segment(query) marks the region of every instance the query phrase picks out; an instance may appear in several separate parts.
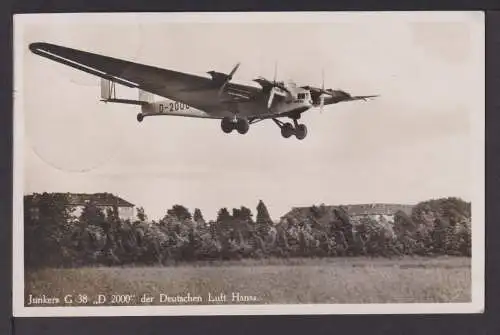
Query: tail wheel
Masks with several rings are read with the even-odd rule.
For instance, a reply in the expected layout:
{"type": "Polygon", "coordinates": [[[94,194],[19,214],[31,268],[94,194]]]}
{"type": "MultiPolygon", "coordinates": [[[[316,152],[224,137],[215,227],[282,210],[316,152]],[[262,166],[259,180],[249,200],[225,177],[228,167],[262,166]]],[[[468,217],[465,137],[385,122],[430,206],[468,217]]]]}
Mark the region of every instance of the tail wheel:
{"type": "Polygon", "coordinates": [[[221,122],[221,129],[226,133],[230,133],[233,131],[234,127],[234,125],[230,118],[223,118],[221,122]]]}
{"type": "Polygon", "coordinates": [[[142,122],[144,118],[144,115],[142,113],[138,113],[140,114],[137,114],[137,120],[138,122],[142,122]]]}
{"type": "Polygon", "coordinates": [[[245,134],[248,132],[249,128],[249,122],[245,119],[238,119],[237,124],[236,122],[236,127],[237,131],[241,134],[245,134]]]}
{"type": "Polygon", "coordinates": [[[296,128],[295,135],[297,139],[302,140],[307,136],[307,127],[303,124],[298,124],[296,128]]]}
{"type": "Polygon", "coordinates": [[[292,124],[290,123],[285,123],[281,128],[281,133],[284,138],[288,138],[294,134],[294,128],[292,124]]]}

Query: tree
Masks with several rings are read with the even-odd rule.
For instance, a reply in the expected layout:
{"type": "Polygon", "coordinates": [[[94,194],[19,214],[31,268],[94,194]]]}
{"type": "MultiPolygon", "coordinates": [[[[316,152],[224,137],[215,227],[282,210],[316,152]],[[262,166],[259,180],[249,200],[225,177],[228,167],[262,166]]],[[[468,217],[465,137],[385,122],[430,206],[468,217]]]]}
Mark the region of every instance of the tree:
{"type": "Polygon", "coordinates": [[[240,209],[236,208],[233,208],[232,215],[233,218],[237,220],[241,220],[240,219],[241,212],[240,209]]]}
{"type": "Polygon", "coordinates": [[[216,220],[218,224],[221,224],[229,222],[232,218],[230,213],[229,213],[228,209],[224,207],[219,210],[217,216],[217,220],[216,220]]]}
{"type": "Polygon", "coordinates": [[[113,236],[116,244],[113,253],[116,256],[120,263],[129,263],[133,262],[140,257],[140,255],[143,251],[141,243],[141,239],[144,235],[140,226],[131,224],[129,220],[127,220],[122,222],[118,222],[113,231],[113,236]]]}
{"type": "Polygon", "coordinates": [[[193,218],[194,221],[200,224],[203,224],[203,226],[206,222],[204,218],[200,209],[198,208],[197,207],[194,211],[193,218]]]}
{"type": "Polygon", "coordinates": [[[166,248],[168,244],[168,237],[165,231],[162,230],[160,225],[152,225],[145,229],[142,239],[141,244],[142,252],[138,255],[141,262],[147,264],[163,264],[165,259],[166,253],[166,248]]]}
{"type": "Polygon", "coordinates": [[[395,229],[398,230],[411,231],[415,230],[415,225],[411,218],[404,212],[400,210],[399,210],[395,213],[394,217],[394,221],[395,229]]]}
{"type": "Polygon", "coordinates": [[[90,202],[86,205],[85,205],[80,216],[80,222],[85,225],[92,225],[102,227],[105,231],[109,231],[109,226],[104,214],[103,210],[98,207],[94,202],[90,202]]]}
{"type": "Polygon", "coordinates": [[[254,222],[253,221],[252,217],[253,215],[250,209],[244,206],[243,205],[240,209],[240,219],[245,222],[250,223],[254,222]]]}
{"type": "MultiPolygon", "coordinates": [[[[411,218],[418,228],[416,232],[419,236],[417,240],[421,250],[419,253],[424,254],[431,252],[434,254],[453,253],[457,253],[462,243],[456,240],[458,232],[468,231],[467,229],[463,230],[459,228],[471,220],[471,204],[458,198],[450,197],[430,200],[419,203],[413,208],[411,218]]],[[[467,236],[461,236],[460,241],[467,241],[467,236]]]]}
{"type": "Polygon", "coordinates": [[[415,224],[409,216],[405,212],[401,211],[397,211],[394,216],[394,224],[393,226],[397,239],[396,243],[400,253],[407,255],[413,254],[417,251],[416,230],[417,228],[415,224]]]}
{"type": "Polygon", "coordinates": [[[353,224],[349,216],[346,208],[342,207],[334,208],[334,213],[338,220],[336,228],[335,228],[337,243],[340,246],[342,246],[343,250],[338,252],[344,253],[347,255],[358,254],[362,249],[362,245],[359,243],[360,239],[354,233],[353,224]]]}
{"type": "Polygon", "coordinates": [[[388,256],[397,252],[393,245],[394,237],[394,233],[390,225],[382,224],[370,216],[361,218],[360,224],[356,226],[357,236],[360,240],[364,252],[371,256],[388,256]]]}
{"type": "Polygon", "coordinates": [[[431,233],[432,238],[433,252],[438,254],[442,254],[446,253],[447,239],[447,231],[448,225],[445,221],[438,217],[435,220],[433,229],[431,233]]]}
{"type": "Polygon", "coordinates": [[[30,197],[24,197],[25,223],[24,233],[25,241],[25,256],[26,266],[33,267],[48,265],[55,266],[63,265],[63,263],[72,261],[71,248],[71,238],[73,231],[73,221],[71,216],[72,208],[67,205],[67,200],[63,194],[54,194],[44,193],[42,194],[35,194],[30,197]]]}
{"type": "MultiPolygon", "coordinates": [[[[116,263],[119,261],[115,254],[115,239],[117,222],[119,221],[118,214],[118,210],[116,206],[106,209],[106,216],[102,209],[97,206],[92,200],[83,209],[80,218],[80,226],[85,237],[84,231],[88,230],[88,228],[93,229],[93,227],[97,227],[102,228],[105,236],[105,244],[102,251],[106,261],[110,261],[110,263],[116,263]]],[[[87,247],[84,247],[86,257],[93,257],[94,253],[97,252],[91,245],[87,244],[87,247]]]]}
{"type": "Polygon", "coordinates": [[[257,207],[256,224],[256,228],[257,232],[261,237],[265,237],[268,233],[273,223],[269,214],[268,210],[266,206],[262,200],[259,200],[257,207]]]}
{"type": "Polygon", "coordinates": [[[321,217],[322,214],[320,208],[315,205],[314,205],[310,207],[310,210],[314,218],[318,218],[321,217]]]}
{"type": "Polygon", "coordinates": [[[233,219],[227,208],[223,207],[218,211],[215,229],[215,236],[219,241],[221,243],[222,253],[225,253],[228,247],[227,241],[226,240],[231,232],[232,224],[233,219]]]}
{"type": "Polygon", "coordinates": [[[324,205],[295,209],[281,219],[279,224],[274,225],[264,202],[259,200],[254,224],[251,210],[243,206],[230,210],[222,207],[218,212],[216,222],[200,225],[192,222],[205,222],[200,209],[195,209],[192,218],[188,210],[182,205],[173,206],[159,224],[149,223],[142,207],[137,210],[137,219],[132,223],[128,220],[120,220],[117,206],[107,208],[105,213],[96,203],[90,202],[83,209],[79,217],[73,216],[68,195],[43,193],[24,197],[25,262],[27,267],[42,266],[76,266],[98,264],[168,264],[172,261],[192,261],[206,259],[238,259],[250,257],[324,257],[353,255],[388,256],[395,254],[412,254],[426,256],[441,254],[471,256],[471,217],[470,204],[456,198],[445,198],[426,201],[415,206],[411,216],[401,211],[395,214],[393,223],[379,217],[361,217],[350,216],[348,210],[342,207],[328,207],[324,205]]]}
{"type": "Polygon", "coordinates": [[[144,222],[148,220],[148,218],[143,207],[138,207],[137,210],[137,218],[140,222],[144,222]]]}
{"type": "Polygon", "coordinates": [[[191,220],[192,217],[188,209],[185,207],[181,205],[174,205],[171,209],[167,211],[167,214],[176,217],[179,221],[190,220],[191,220]]]}
{"type": "Polygon", "coordinates": [[[471,255],[471,224],[470,220],[465,222],[460,225],[456,232],[456,238],[458,242],[458,251],[461,255],[470,257],[471,255]]]}

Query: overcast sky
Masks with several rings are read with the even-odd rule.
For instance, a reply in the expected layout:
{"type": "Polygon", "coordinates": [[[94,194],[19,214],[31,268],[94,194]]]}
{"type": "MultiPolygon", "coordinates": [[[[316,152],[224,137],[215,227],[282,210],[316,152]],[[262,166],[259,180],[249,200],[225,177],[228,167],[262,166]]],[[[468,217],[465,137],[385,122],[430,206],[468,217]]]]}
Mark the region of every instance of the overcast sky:
{"type": "MultiPolygon", "coordinates": [[[[264,200],[274,218],[281,216],[293,206],[377,202],[413,203],[435,197],[458,196],[468,200],[472,198],[472,138],[474,120],[483,117],[484,57],[482,48],[482,16],[477,14],[424,15],[416,13],[386,14],[340,14],[295,22],[297,17],[282,17],[262,23],[245,14],[243,23],[215,22],[206,16],[203,23],[167,22],[160,15],[108,20],[103,16],[92,19],[37,19],[23,25],[22,46],[23,84],[16,83],[17,95],[23,97],[25,124],[24,164],[25,168],[24,192],[111,192],[135,204],[144,206],[150,217],[159,218],[174,204],[183,204],[192,210],[198,206],[207,218],[214,218],[219,207],[248,206],[254,211],[259,199],[264,200]],[[302,141],[282,138],[278,127],[271,120],[252,125],[247,135],[223,134],[218,121],[177,117],[150,117],[140,124],[135,120],[139,107],[99,102],[98,78],[32,54],[28,49],[29,43],[39,41],[53,43],[161,67],[198,74],[211,70],[227,72],[238,62],[243,63],[233,79],[246,82],[260,75],[272,78],[274,62],[278,60],[278,78],[286,80],[292,79],[302,85],[321,85],[321,72],[324,67],[326,87],[343,89],[353,94],[381,94],[377,101],[344,103],[306,112],[301,119],[309,128],[308,137],[302,141]]],[[[118,92],[133,99],[137,93],[125,88],[118,92]]]]}

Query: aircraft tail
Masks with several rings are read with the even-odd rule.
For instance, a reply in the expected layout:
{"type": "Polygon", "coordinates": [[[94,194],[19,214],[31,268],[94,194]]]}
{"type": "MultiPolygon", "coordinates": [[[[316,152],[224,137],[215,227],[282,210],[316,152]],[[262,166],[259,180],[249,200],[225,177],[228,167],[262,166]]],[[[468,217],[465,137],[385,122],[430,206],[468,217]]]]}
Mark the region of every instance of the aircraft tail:
{"type": "Polygon", "coordinates": [[[139,89],[138,90],[138,97],[139,101],[145,102],[148,103],[153,103],[154,101],[154,96],[152,93],[139,89]]]}
{"type": "Polygon", "coordinates": [[[100,84],[101,90],[101,101],[107,102],[122,103],[128,104],[139,105],[143,107],[152,104],[154,101],[154,95],[148,92],[144,91],[140,89],[138,91],[138,100],[125,99],[116,97],[116,91],[115,82],[105,78],[101,78],[100,84]]]}
{"type": "Polygon", "coordinates": [[[105,101],[106,101],[113,98],[115,94],[115,89],[114,85],[110,80],[102,78],[100,78],[101,95],[101,99],[105,101]]]}

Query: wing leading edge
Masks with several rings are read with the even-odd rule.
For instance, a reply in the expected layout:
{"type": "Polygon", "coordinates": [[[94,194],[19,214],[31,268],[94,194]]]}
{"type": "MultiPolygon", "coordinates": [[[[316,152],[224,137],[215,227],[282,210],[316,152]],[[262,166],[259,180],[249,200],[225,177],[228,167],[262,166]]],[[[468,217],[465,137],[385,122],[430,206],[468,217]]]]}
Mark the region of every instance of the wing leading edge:
{"type": "MultiPolygon", "coordinates": [[[[209,78],[151,66],[70,48],[42,42],[37,42],[29,45],[29,49],[35,54],[102,78],[110,80],[129,87],[134,87],[170,99],[181,102],[208,112],[223,108],[218,94],[220,87],[214,81],[209,78]]],[[[235,91],[246,92],[248,97],[259,92],[253,87],[229,83],[227,89],[235,91]]]]}

